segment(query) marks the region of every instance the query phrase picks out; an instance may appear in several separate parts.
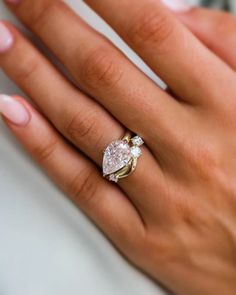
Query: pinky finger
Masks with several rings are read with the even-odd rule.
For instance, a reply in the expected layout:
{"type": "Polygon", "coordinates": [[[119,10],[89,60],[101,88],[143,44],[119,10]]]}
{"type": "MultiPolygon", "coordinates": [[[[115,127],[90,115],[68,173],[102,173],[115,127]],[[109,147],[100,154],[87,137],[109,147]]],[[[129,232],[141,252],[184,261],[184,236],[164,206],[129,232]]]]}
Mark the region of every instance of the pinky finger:
{"type": "Polygon", "coordinates": [[[195,8],[190,10],[183,13],[176,13],[176,15],[196,36],[203,43],[212,51],[217,55],[236,71],[236,56],[235,58],[236,38],[235,32],[236,24],[236,17],[228,13],[224,12],[201,8],[195,8]]]}
{"type": "Polygon", "coordinates": [[[4,117],[4,121],[25,148],[71,199],[77,205],[95,222],[122,251],[125,253],[137,237],[141,237],[143,229],[143,225],[138,213],[123,193],[119,189],[102,178],[95,165],[69,145],[57,131],[47,122],[45,118],[23,99],[19,97],[11,97],[4,95],[0,95],[0,111],[4,117]]]}

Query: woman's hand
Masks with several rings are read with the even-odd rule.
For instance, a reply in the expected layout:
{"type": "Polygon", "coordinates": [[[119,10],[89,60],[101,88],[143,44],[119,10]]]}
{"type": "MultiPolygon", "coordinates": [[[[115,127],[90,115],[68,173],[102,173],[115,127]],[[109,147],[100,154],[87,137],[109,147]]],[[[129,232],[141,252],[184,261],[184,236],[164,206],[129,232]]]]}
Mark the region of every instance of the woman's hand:
{"type": "Polygon", "coordinates": [[[28,151],[77,205],[87,213],[131,262],[177,294],[200,295],[233,295],[236,289],[236,94],[236,35],[235,30],[236,22],[233,17],[180,6],[174,6],[176,17],[157,0],[87,0],[86,2],[105,19],[167,84],[171,90],[167,93],[161,89],[138,69],[106,39],[87,25],[62,2],[57,0],[17,1],[9,0],[8,5],[18,18],[32,30],[47,46],[66,68],[81,90],[79,90],[11,25],[0,23],[0,63],[2,68],[32,99],[39,109],[35,109],[21,98],[0,96],[0,108],[9,127],[28,151]],[[146,143],[136,171],[117,185],[113,185],[103,178],[97,166],[102,162],[103,150],[111,141],[124,135],[126,128],[142,136],[146,143]],[[177,18],[184,22],[213,52],[200,42],[177,18]]]}

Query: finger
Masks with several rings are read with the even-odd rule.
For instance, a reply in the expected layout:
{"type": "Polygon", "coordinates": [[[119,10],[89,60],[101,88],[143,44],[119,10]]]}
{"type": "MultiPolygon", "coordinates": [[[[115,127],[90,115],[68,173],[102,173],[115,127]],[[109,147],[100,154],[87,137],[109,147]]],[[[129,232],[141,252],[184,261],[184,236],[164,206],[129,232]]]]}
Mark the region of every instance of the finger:
{"type": "Polygon", "coordinates": [[[1,24],[1,28],[5,28],[11,35],[14,41],[9,49],[0,55],[0,66],[5,72],[27,95],[33,99],[43,112],[57,128],[60,132],[96,162],[100,165],[102,158],[102,153],[104,148],[108,143],[116,138],[123,136],[124,132],[123,127],[109,114],[100,106],[90,98],[86,96],[73,87],[41,53],[40,53],[16,30],[12,26],[1,24]],[[107,133],[103,131],[109,126],[111,132],[107,133]]]}
{"type": "MultiPolygon", "coordinates": [[[[125,132],[123,127],[109,114],[99,105],[88,97],[80,93],[67,82],[51,64],[15,30],[8,26],[3,29],[10,30],[14,39],[13,44],[0,57],[0,63],[2,68],[8,75],[12,79],[35,101],[59,131],[94,161],[100,166],[102,162],[103,150],[111,141],[123,137],[125,132]]],[[[152,154],[147,148],[143,148],[143,155],[136,172],[119,183],[122,187],[137,206],[146,204],[143,198],[143,194],[147,190],[155,178],[160,179],[161,171],[152,154]],[[142,187],[135,189],[138,181],[142,187]],[[148,170],[150,175],[145,174],[148,170]]]]}
{"type": "Polygon", "coordinates": [[[228,13],[217,11],[200,8],[195,8],[185,13],[176,13],[175,15],[210,49],[215,53],[227,63],[236,71],[236,58],[235,54],[236,44],[236,37],[235,33],[236,29],[236,17],[228,13]]]}
{"type": "Polygon", "coordinates": [[[152,143],[154,138],[156,138],[156,134],[150,126],[158,126],[160,137],[162,132],[166,134],[166,127],[170,125],[169,117],[178,120],[181,115],[182,109],[178,103],[160,89],[133,65],[113,46],[103,37],[92,29],[86,24],[70,9],[61,1],[45,0],[36,1],[22,0],[18,5],[9,5],[13,11],[30,29],[34,31],[64,64],[72,74],[75,80],[91,95],[99,101],[107,109],[125,126],[134,132],[142,135],[147,143],[152,143]]]}
{"type": "Polygon", "coordinates": [[[7,125],[25,148],[39,164],[67,194],[72,201],[88,214],[90,218],[94,220],[115,244],[122,249],[130,247],[129,243],[137,240],[137,238],[142,236],[143,227],[139,216],[137,212],[125,196],[120,190],[105,181],[99,174],[95,166],[75,150],[71,148],[40,114],[21,98],[17,97],[12,98],[1,94],[0,99],[0,112],[5,116],[7,125]]]}
{"type": "Polygon", "coordinates": [[[107,0],[98,1],[94,0],[86,0],[86,2],[109,23],[168,85],[175,93],[179,97],[188,102],[196,104],[212,104],[213,101],[221,102],[222,95],[226,94],[220,85],[225,85],[229,80],[234,84],[235,79],[230,68],[214,55],[200,42],[164,7],[160,1],[144,0],[119,1],[107,0]],[[215,94],[209,96],[208,90],[214,88],[215,94]]]}

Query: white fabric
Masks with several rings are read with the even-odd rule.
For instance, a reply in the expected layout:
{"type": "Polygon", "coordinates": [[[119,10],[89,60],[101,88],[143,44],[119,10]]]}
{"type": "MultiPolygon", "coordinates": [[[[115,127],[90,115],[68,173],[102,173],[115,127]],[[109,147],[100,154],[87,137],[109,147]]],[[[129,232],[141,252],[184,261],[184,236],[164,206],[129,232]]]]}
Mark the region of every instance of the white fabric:
{"type": "MultiPolygon", "coordinates": [[[[131,266],[117,252],[89,220],[76,208],[71,204],[24,152],[1,121],[0,126],[0,295],[76,295],[81,294],[88,295],[92,294],[101,295],[156,295],[165,294],[150,280],[131,266]]],[[[136,56],[132,54],[114,34],[88,10],[84,4],[77,0],[66,1],[80,14],[113,39],[139,64],[143,65],[136,56]]],[[[5,76],[1,71],[0,73],[0,93],[14,94],[21,92],[5,76]]],[[[4,7],[3,1],[0,1],[0,17],[6,19],[13,19],[4,7]]],[[[144,69],[150,74],[149,69],[144,69]]]]}

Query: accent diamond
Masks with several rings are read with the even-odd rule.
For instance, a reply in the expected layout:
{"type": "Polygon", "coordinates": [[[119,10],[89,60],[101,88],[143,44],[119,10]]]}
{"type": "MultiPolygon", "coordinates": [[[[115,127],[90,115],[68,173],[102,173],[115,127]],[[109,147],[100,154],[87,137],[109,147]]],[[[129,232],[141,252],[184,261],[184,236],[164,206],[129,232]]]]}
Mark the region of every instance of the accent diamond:
{"type": "Polygon", "coordinates": [[[131,149],[128,143],[122,140],[118,140],[114,141],[106,148],[104,152],[103,163],[103,172],[104,176],[114,173],[126,166],[132,157],[131,150],[131,149]]]}
{"type": "Polygon", "coordinates": [[[117,183],[118,182],[118,178],[115,174],[111,174],[110,176],[109,174],[109,180],[117,183]]]}
{"type": "Polygon", "coordinates": [[[133,137],[131,140],[133,145],[138,146],[138,147],[144,144],[144,142],[141,137],[137,135],[138,136],[133,137]]]}
{"type": "Polygon", "coordinates": [[[137,158],[141,156],[142,154],[142,153],[141,149],[137,146],[133,146],[132,148],[131,146],[131,153],[134,158],[137,158]]]}

